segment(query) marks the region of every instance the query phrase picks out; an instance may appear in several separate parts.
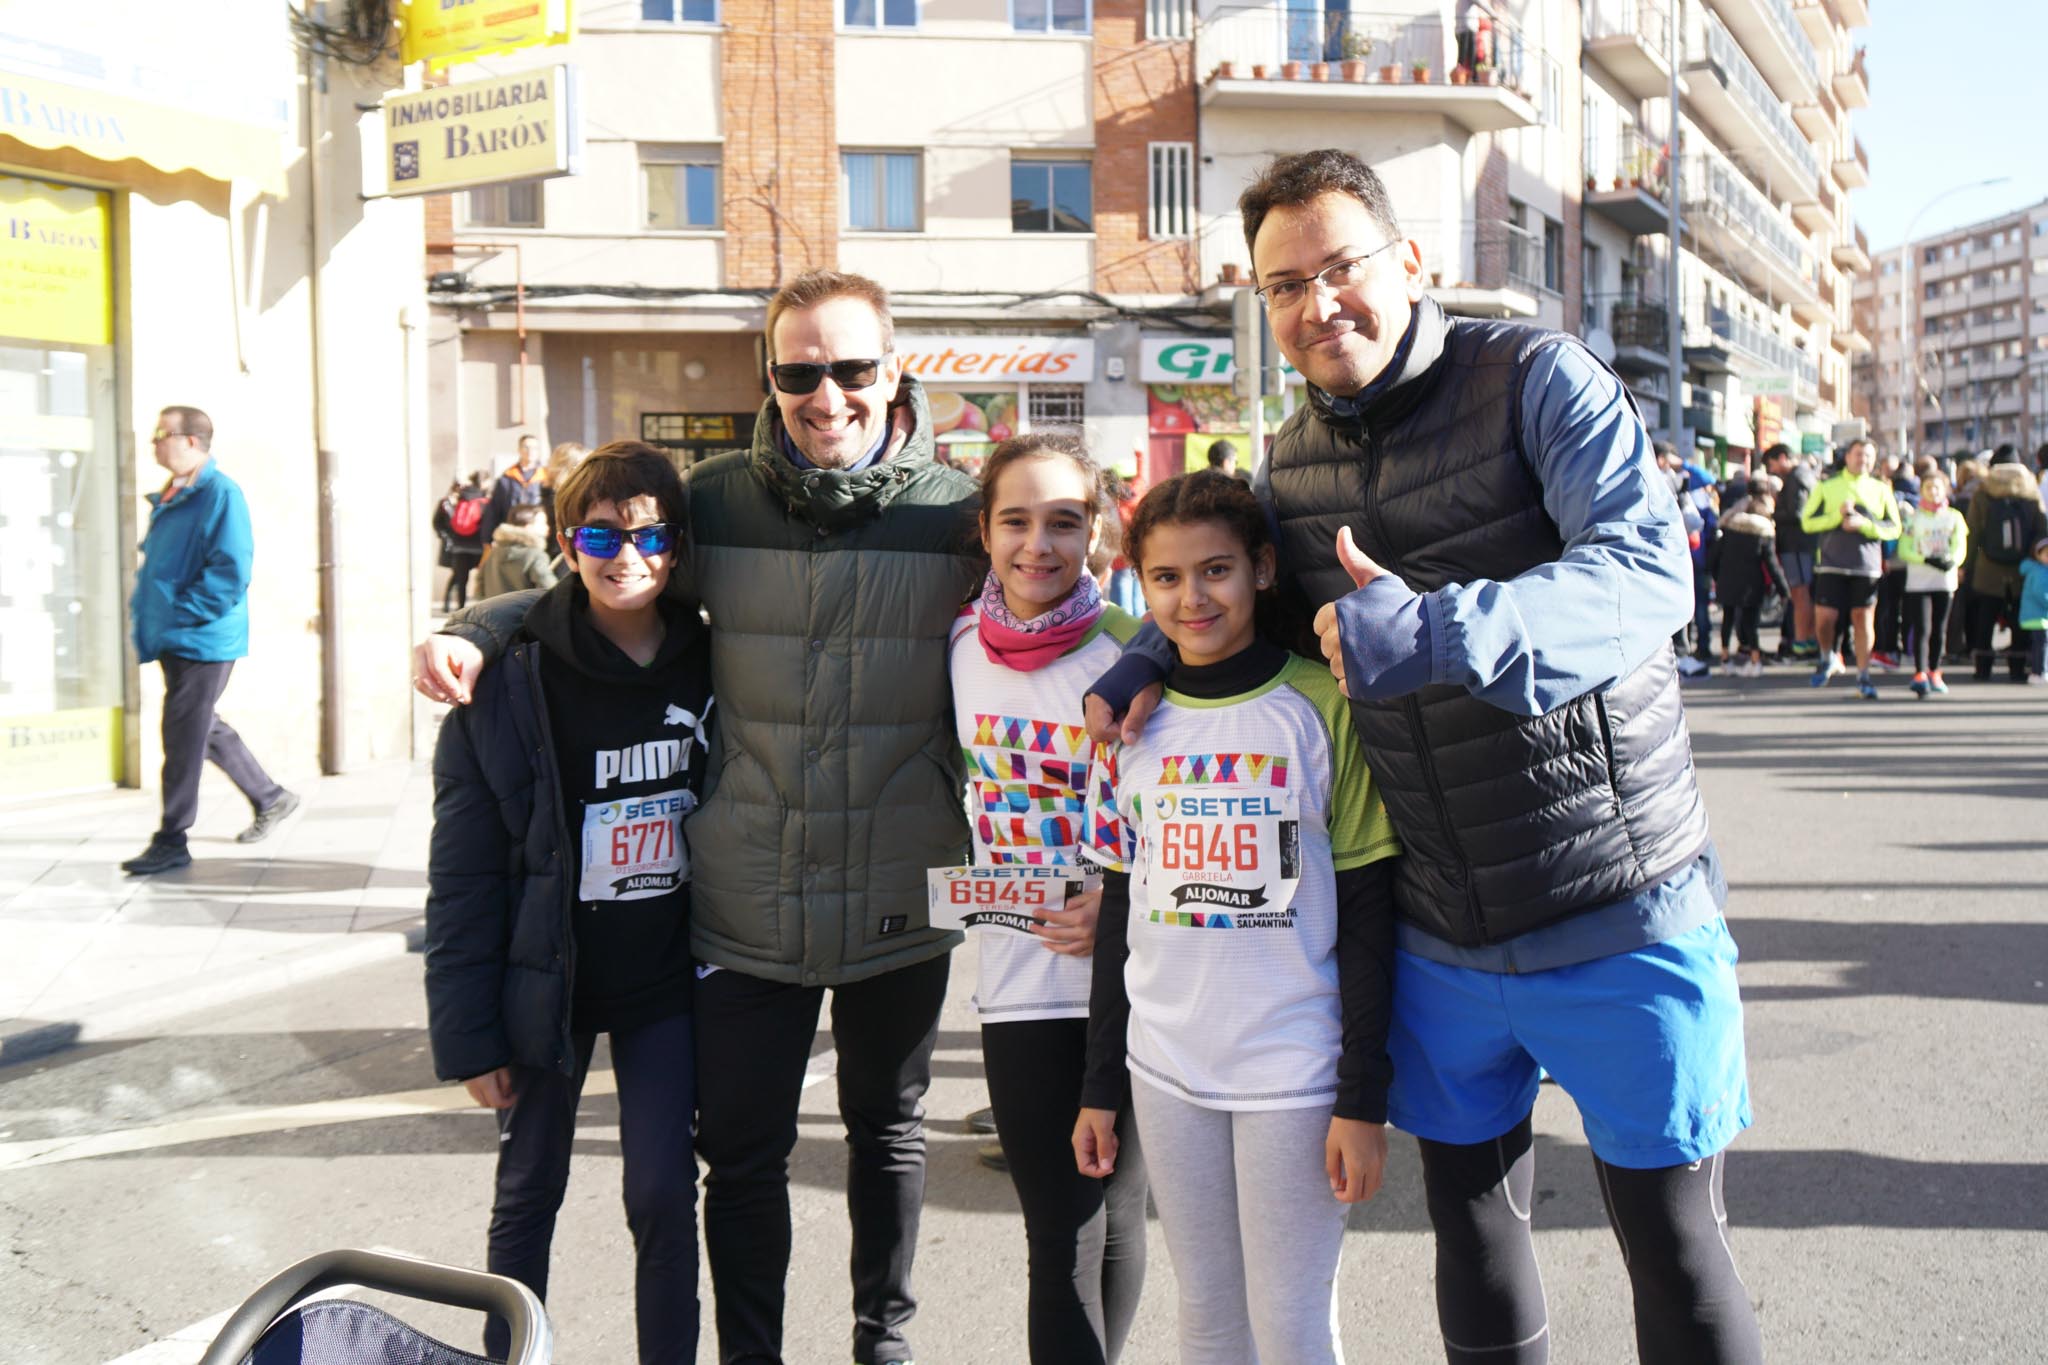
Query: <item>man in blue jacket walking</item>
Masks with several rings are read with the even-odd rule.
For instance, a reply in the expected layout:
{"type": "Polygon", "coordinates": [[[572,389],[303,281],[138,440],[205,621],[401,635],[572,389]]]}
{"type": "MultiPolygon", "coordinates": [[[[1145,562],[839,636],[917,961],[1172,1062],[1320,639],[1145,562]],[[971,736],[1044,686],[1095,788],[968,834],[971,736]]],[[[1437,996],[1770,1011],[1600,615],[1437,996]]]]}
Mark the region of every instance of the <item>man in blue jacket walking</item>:
{"type": "Polygon", "coordinates": [[[188,405],[163,408],[152,437],[154,458],[171,475],[163,490],[150,496],[152,509],[130,606],[132,636],[141,662],[161,662],[166,686],[162,723],[162,822],[145,852],[121,864],[130,875],[149,875],[189,865],[186,832],[195,820],[202,763],[211,758],[253,805],[255,821],[236,837],[249,844],[265,838],[299,805],[299,798],[271,779],[238,736],[214,711],[235,661],[248,653],[247,593],[254,551],[250,519],[243,492],[209,457],[213,426],[207,414],[188,405]]]}

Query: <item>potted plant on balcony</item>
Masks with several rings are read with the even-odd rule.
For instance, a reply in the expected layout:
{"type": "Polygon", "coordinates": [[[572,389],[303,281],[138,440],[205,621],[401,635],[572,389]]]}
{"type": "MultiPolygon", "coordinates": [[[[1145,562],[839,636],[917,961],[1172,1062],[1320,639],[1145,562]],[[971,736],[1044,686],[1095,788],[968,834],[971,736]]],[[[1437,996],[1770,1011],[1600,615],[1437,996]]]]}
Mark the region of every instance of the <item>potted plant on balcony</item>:
{"type": "Polygon", "coordinates": [[[1495,84],[1495,69],[1490,62],[1481,61],[1475,65],[1473,73],[1474,83],[1483,86],[1490,86],[1495,84]]]}
{"type": "Polygon", "coordinates": [[[1318,82],[1328,82],[1331,64],[1327,61],[1315,61],[1310,64],[1309,70],[1311,80],[1318,82]]]}
{"type": "Polygon", "coordinates": [[[1461,63],[1453,68],[1450,73],[1451,84],[1458,86],[1467,85],[1470,81],[1472,73],[1469,67],[1461,63]]]}
{"type": "Polygon", "coordinates": [[[1429,82],[1431,71],[1430,63],[1422,60],[1416,60],[1411,65],[1411,80],[1417,84],[1425,84],[1429,82]]]}
{"type": "Polygon", "coordinates": [[[1251,77],[1255,80],[1265,80],[1268,76],[1268,68],[1266,64],[1256,63],[1251,66],[1251,77]]]}
{"type": "Polygon", "coordinates": [[[1385,84],[1400,83],[1400,69],[1398,64],[1390,62],[1380,65],[1378,72],[1379,82],[1385,84]]]}
{"type": "Polygon", "coordinates": [[[1283,79],[1292,81],[1300,78],[1304,64],[1297,60],[1290,60],[1282,63],[1281,71],[1283,79]]]}
{"type": "Polygon", "coordinates": [[[1230,60],[1224,60],[1218,62],[1214,72],[1214,78],[1218,80],[1229,80],[1235,78],[1235,62],[1230,60]]]}
{"type": "Polygon", "coordinates": [[[1364,82],[1366,75],[1367,58],[1370,54],[1370,41],[1357,31],[1347,29],[1342,36],[1340,71],[1342,79],[1349,82],[1364,82]]]}

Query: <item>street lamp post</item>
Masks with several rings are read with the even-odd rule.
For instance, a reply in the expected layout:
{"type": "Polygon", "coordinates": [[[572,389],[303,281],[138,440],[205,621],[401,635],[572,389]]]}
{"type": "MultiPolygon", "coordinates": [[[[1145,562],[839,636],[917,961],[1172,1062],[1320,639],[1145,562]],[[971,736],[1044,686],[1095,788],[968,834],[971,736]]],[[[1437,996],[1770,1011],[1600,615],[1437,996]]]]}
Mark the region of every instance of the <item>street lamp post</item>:
{"type": "Polygon", "coordinates": [[[2011,176],[2001,176],[1952,187],[1937,194],[1925,202],[1910,220],[1901,249],[1898,331],[1901,369],[1900,384],[1903,394],[1897,440],[1897,453],[1903,458],[1908,450],[1909,421],[1913,431],[1917,432],[1918,365],[1917,360],[1917,328],[1913,333],[1909,350],[1906,305],[1915,246],[1913,232],[1921,218],[1938,203],[1957,194],[2011,182],[2011,176]]]}

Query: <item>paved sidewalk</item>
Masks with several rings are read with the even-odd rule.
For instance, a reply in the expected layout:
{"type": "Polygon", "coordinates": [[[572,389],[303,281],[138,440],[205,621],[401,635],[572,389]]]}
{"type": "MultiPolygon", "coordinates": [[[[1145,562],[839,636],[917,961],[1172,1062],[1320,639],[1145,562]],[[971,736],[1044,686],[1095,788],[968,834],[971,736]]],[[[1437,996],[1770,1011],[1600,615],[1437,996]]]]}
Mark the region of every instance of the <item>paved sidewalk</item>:
{"type": "Polygon", "coordinates": [[[304,806],[260,845],[233,842],[250,818],[247,804],[224,779],[209,769],[191,842],[192,866],[149,878],[126,877],[118,863],[143,850],[160,817],[156,791],[122,791],[7,810],[0,824],[0,941],[0,1064],[153,1023],[196,1008],[294,984],[416,946],[423,908],[432,789],[426,762],[389,764],[342,776],[295,781],[304,806]]]}

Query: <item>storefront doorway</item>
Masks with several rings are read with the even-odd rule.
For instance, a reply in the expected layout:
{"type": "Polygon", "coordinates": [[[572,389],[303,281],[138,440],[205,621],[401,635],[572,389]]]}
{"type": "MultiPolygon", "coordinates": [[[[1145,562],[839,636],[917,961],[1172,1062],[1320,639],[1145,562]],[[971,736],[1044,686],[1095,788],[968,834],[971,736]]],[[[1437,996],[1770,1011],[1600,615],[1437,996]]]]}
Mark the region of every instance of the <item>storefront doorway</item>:
{"type": "Polygon", "coordinates": [[[116,464],[110,200],[105,192],[0,175],[0,450],[0,802],[111,785],[122,777],[123,633],[122,568],[133,557],[120,532],[116,464]]]}

